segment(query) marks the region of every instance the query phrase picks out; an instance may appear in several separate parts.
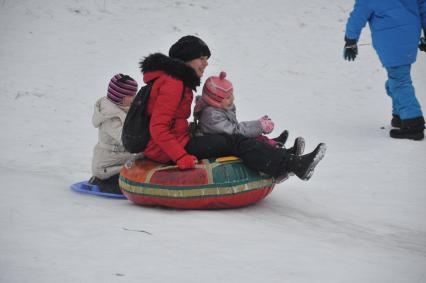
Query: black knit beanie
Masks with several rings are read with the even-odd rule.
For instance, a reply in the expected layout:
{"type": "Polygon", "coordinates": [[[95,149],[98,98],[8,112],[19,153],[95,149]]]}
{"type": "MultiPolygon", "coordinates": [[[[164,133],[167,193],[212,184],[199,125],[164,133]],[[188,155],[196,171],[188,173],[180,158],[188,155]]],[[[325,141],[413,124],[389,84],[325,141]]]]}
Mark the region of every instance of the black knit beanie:
{"type": "Polygon", "coordinates": [[[196,36],[189,35],[181,38],[175,43],[171,47],[169,51],[169,57],[179,59],[185,62],[205,56],[210,57],[211,55],[210,51],[206,43],[196,36]]]}

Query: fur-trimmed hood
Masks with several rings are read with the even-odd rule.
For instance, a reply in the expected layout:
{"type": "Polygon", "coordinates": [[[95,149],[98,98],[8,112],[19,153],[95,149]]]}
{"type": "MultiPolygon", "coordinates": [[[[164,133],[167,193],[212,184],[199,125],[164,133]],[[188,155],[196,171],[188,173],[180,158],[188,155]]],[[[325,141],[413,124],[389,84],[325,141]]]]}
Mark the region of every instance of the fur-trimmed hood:
{"type": "Polygon", "coordinates": [[[159,53],[155,53],[146,57],[140,61],[140,67],[143,74],[149,72],[158,71],[162,71],[171,76],[177,79],[183,81],[184,85],[196,91],[196,87],[200,85],[200,79],[197,75],[194,69],[187,65],[181,60],[171,58],[163,54],[159,53]]]}

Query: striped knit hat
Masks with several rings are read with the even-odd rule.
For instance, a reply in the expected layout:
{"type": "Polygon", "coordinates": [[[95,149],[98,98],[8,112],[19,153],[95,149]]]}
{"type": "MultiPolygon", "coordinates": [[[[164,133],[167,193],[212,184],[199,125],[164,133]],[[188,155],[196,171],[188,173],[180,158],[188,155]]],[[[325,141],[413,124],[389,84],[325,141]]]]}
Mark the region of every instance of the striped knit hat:
{"type": "Polygon", "coordinates": [[[116,75],[112,77],[108,86],[107,97],[109,100],[116,104],[121,105],[122,101],[125,96],[135,96],[137,92],[138,86],[137,82],[134,79],[127,75],[120,74],[116,74],[116,75]]]}
{"type": "Polygon", "coordinates": [[[220,108],[221,106],[221,101],[225,98],[227,98],[232,95],[233,91],[233,85],[229,80],[225,79],[226,73],[222,71],[218,76],[212,76],[207,79],[203,87],[202,94],[202,99],[208,104],[212,106],[220,108]]]}

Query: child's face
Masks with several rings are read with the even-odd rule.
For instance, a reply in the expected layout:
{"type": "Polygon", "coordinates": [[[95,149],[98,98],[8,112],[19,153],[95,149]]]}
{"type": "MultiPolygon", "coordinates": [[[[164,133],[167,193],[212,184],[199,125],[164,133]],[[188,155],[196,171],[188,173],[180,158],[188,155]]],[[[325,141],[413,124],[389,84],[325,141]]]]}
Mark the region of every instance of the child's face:
{"type": "Polygon", "coordinates": [[[234,96],[232,93],[228,98],[224,98],[221,102],[221,107],[225,109],[229,109],[233,106],[234,100],[234,96]]]}
{"type": "Polygon", "coordinates": [[[122,106],[124,107],[128,107],[132,104],[134,97],[135,96],[124,96],[122,102],[122,106]]]}
{"type": "Polygon", "coordinates": [[[186,66],[187,65],[194,69],[197,75],[197,76],[201,78],[203,76],[205,68],[208,66],[208,57],[206,56],[202,56],[202,57],[186,62],[186,66]]]}

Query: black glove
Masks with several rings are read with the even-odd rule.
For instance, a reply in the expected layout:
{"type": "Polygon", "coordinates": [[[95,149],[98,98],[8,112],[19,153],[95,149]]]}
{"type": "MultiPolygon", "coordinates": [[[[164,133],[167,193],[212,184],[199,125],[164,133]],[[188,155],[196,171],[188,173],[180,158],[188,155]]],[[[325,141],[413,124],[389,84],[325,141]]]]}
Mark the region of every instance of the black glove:
{"type": "Polygon", "coordinates": [[[357,42],[355,39],[349,39],[345,37],[345,43],[346,41],[344,48],[344,59],[350,61],[354,61],[358,53],[357,42]]]}
{"type": "Polygon", "coordinates": [[[425,37],[421,37],[420,40],[420,42],[418,46],[419,50],[426,52],[426,41],[425,37]]]}

